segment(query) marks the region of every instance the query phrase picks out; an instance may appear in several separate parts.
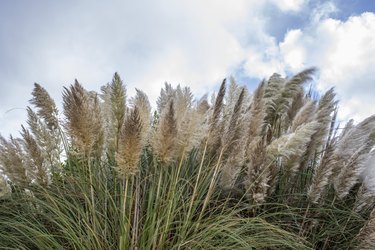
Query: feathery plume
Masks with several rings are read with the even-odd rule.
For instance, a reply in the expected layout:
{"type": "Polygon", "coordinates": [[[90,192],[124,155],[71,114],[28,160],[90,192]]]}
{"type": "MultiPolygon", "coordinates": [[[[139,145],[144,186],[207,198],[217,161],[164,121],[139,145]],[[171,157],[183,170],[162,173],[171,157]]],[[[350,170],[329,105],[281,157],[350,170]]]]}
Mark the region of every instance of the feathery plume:
{"type": "Polygon", "coordinates": [[[208,111],[210,108],[210,106],[207,100],[207,95],[204,95],[198,102],[196,109],[199,114],[205,115],[208,111]]]}
{"type": "Polygon", "coordinates": [[[360,146],[365,144],[369,139],[370,134],[375,131],[375,114],[365,119],[354,127],[351,122],[348,125],[349,128],[340,136],[340,142],[338,146],[336,151],[340,158],[344,158],[347,159],[352,156],[353,152],[357,150],[360,146]]]}
{"type": "Polygon", "coordinates": [[[243,133],[243,124],[241,115],[242,105],[244,99],[245,91],[243,87],[234,106],[232,114],[227,128],[223,137],[224,139],[224,151],[222,159],[223,163],[221,183],[224,189],[228,189],[233,187],[235,180],[236,180],[244,161],[244,143],[242,143],[243,133]]]}
{"type": "Polygon", "coordinates": [[[271,178],[271,171],[270,166],[272,163],[266,158],[266,154],[264,148],[264,140],[260,137],[255,137],[252,144],[253,148],[250,152],[249,160],[246,165],[247,169],[246,170],[246,179],[244,183],[246,190],[246,196],[252,201],[257,204],[264,203],[269,187],[269,182],[271,178]]]}
{"type": "Polygon", "coordinates": [[[375,133],[375,115],[366,119],[357,125],[346,131],[344,135],[341,136],[338,144],[334,153],[338,160],[333,170],[335,172],[333,181],[335,189],[340,198],[345,197],[349,191],[357,182],[363,166],[366,162],[366,159],[370,157],[370,152],[373,147],[375,142],[371,136],[375,133]]]}
{"type": "Polygon", "coordinates": [[[248,114],[247,142],[245,144],[245,157],[246,179],[244,183],[246,190],[246,194],[249,199],[257,203],[263,202],[266,196],[269,187],[268,183],[271,175],[270,166],[267,166],[265,162],[265,145],[263,131],[266,103],[264,99],[266,82],[262,81],[255,91],[253,95],[248,114]]]}
{"type": "Polygon", "coordinates": [[[213,107],[213,112],[209,121],[208,137],[207,140],[208,152],[212,155],[216,154],[218,150],[221,146],[221,136],[223,128],[223,125],[220,119],[222,112],[223,108],[223,104],[225,93],[226,83],[226,79],[224,79],[221,85],[213,107]]]}
{"type": "Polygon", "coordinates": [[[101,87],[101,91],[99,95],[102,102],[101,103],[101,113],[102,117],[101,118],[103,125],[103,141],[104,145],[103,146],[106,150],[108,153],[109,157],[113,156],[116,150],[116,139],[115,122],[113,121],[113,117],[111,99],[111,87],[109,82],[101,87]]]}
{"type": "Polygon", "coordinates": [[[175,150],[176,156],[186,156],[185,152],[189,152],[197,143],[198,138],[196,137],[203,134],[199,133],[196,133],[200,124],[200,119],[198,114],[192,109],[193,103],[193,96],[191,92],[190,88],[186,87],[182,88],[179,84],[176,89],[173,90],[175,94],[173,98],[174,104],[175,115],[177,130],[176,146],[175,150]]]}
{"type": "Polygon", "coordinates": [[[51,130],[57,129],[59,125],[58,118],[58,111],[57,109],[54,101],[43,87],[36,83],[34,83],[34,88],[32,92],[33,97],[30,101],[30,103],[34,105],[37,109],[37,113],[40,117],[44,119],[46,123],[48,128],[51,130]]]}
{"type": "Polygon", "coordinates": [[[225,162],[222,167],[221,172],[221,178],[219,183],[222,189],[227,191],[233,189],[240,174],[242,166],[243,158],[243,153],[241,152],[240,151],[238,155],[230,155],[225,161],[225,162]]]}
{"type": "Polygon", "coordinates": [[[307,123],[300,126],[291,134],[287,134],[272,142],[269,146],[269,148],[272,148],[274,144],[278,144],[277,142],[280,138],[281,143],[277,146],[277,155],[283,157],[282,162],[285,167],[285,171],[289,174],[290,178],[294,177],[298,170],[301,159],[301,156],[305,151],[311,139],[311,136],[315,133],[318,123],[314,121],[307,123]],[[283,137],[286,137],[286,140],[283,144],[283,137]]]}
{"type": "Polygon", "coordinates": [[[248,126],[245,133],[247,133],[246,137],[245,148],[245,164],[247,180],[245,182],[245,186],[248,192],[248,197],[253,196],[249,194],[254,194],[255,190],[255,184],[252,182],[257,179],[257,175],[259,175],[261,167],[260,162],[263,158],[264,148],[261,149],[260,147],[264,146],[262,142],[262,132],[264,123],[265,111],[264,91],[266,82],[265,83],[264,79],[254,92],[252,99],[246,119],[248,126]],[[257,154],[262,151],[262,156],[258,159],[259,155],[257,154]],[[248,188],[252,187],[251,190],[248,188]]]}
{"type": "Polygon", "coordinates": [[[291,109],[292,104],[296,97],[303,93],[303,84],[312,78],[311,76],[316,70],[312,68],[301,72],[289,79],[282,78],[279,74],[274,74],[269,80],[265,91],[266,103],[266,114],[265,121],[269,128],[269,133],[271,133],[268,137],[268,144],[272,139],[272,137],[278,138],[285,130],[289,127],[290,121],[288,121],[288,114],[291,109]]]}
{"type": "Polygon", "coordinates": [[[120,138],[121,131],[124,121],[127,109],[126,104],[126,89],[124,84],[119,75],[116,72],[113,77],[111,82],[101,87],[101,92],[100,97],[103,101],[100,106],[101,111],[101,118],[103,125],[103,141],[108,152],[108,156],[112,157],[118,148],[118,142],[120,138]]]}
{"type": "Polygon", "coordinates": [[[174,154],[176,145],[176,140],[178,132],[177,128],[177,124],[175,116],[174,103],[172,99],[168,106],[164,109],[157,127],[152,139],[153,150],[162,162],[166,163],[170,163],[173,159],[174,154]]]}
{"type": "Polygon", "coordinates": [[[138,170],[138,166],[140,158],[144,144],[144,137],[145,127],[142,123],[139,112],[137,106],[135,106],[127,117],[122,129],[120,138],[119,143],[118,151],[116,154],[116,161],[118,165],[117,169],[120,175],[124,177],[129,176],[135,175],[138,170]]]}
{"type": "Polygon", "coordinates": [[[285,83],[285,79],[280,76],[282,75],[275,73],[267,80],[264,92],[264,97],[268,99],[269,100],[268,103],[272,103],[272,100],[274,100],[278,98],[282,91],[282,89],[285,83]]]}
{"type": "Polygon", "coordinates": [[[352,119],[350,119],[346,124],[342,131],[340,135],[340,139],[341,138],[345,137],[347,133],[353,129],[354,125],[354,120],[352,119]]]}
{"type": "Polygon", "coordinates": [[[29,177],[28,172],[29,171],[26,167],[24,163],[24,159],[28,158],[24,154],[22,147],[22,141],[11,136],[8,142],[4,137],[0,136],[0,170],[9,178],[11,182],[22,187],[27,187],[31,181],[29,177]]]}
{"type": "Polygon", "coordinates": [[[366,210],[372,207],[375,203],[375,177],[374,173],[375,165],[375,150],[371,151],[370,156],[367,161],[365,165],[366,166],[364,170],[361,174],[361,177],[362,183],[358,191],[355,204],[354,206],[356,212],[360,212],[364,210],[366,210]]]}
{"type": "Polygon", "coordinates": [[[118,142],[125,118],[126,108],[126,90],[124,85],[120,77],[117,73],[115,73],[111,83],[110,86],[110,97],[112,116],[112,120],[115,132],[115,148],[117,148],[118,142]]]}
{"type": "Polygon", "coordinates": [[[355,127],[353,127],[352,122],[349,121],[344,132],[339,136],[341,137],[335,139],[327,146],[320,164],[315,168],[312,183],[309,189],[308,196],[312,202],[317,203],[325,189],[330,182],[333,182],[335,189],[341,199],[346,196],[351,188],[357,183],[361,169],[365,160],[368,156],[367,154],[371,148],[371,146],[367,144],[367,140],[370,129],[371,119],[366,119],[355,127]]]}
{"type": "Polygon", "coordinates": [[[310,140],[312,134],[316,131],[316,128],[319,124],[314,121],[303,125],[299,127],[294,133],[286,134],[271,142],[271,144],[267,147],[267,151],[269,155],[273,157],[282,156],[287,158],[293,155],[299,155],[304,152],[304,150],[310,140]]]}
{"type": "Polygon", "coordinates": [[[281,95],[283,105],[285,105],[285,110],[287,110],[287,114],[290,119],[296,114],[298,110],[302,105],[303,95],[304,91],[303,86],[308,81],[312,80],[312,75],[316,72],[316,68],[309,68],[300,72],[293,76],[289,79],[287,79],[283,88],[281,95]]]}
{"type": "Polygon", "coordinates": [[[320,125],[318,130],[317,131],[314,135],[314,139],[317,145],[321,146],[324,139],[328,132],[329,126],[331,122],[331,115],[335,108],[337,103],[338,102],[334,100],[335,96],[334,89],[332,88],[326,92],[320,100],[319,102],[318,109],[316,114],[315,119],[319,124],[320,125]]]}
{"type": "Polygon", "coordinates": [[[304,125],[297,129],[294,133],[286,134],[272,141],[266,148],[266,158],[270,167],[270,177],[269,184],[270,188],[269,193],[271,193],[275,190],[278,179],[279,165],[283,165],[286,173],[290,179],[294,177],[298,170],[301,155],[305,151],[307,146],[311,139],[311,135],[316,131],[317,123],[315,122],[311,122],[304,125]],[[277,162],[279,164],[274,164],[277,162]]]}
{"type": "Polygon", "coordinates": [[[206,115],[204,112],[203,114],[198,111],[198,107],[195,108],[186,112],[184,117],[182,121],[178,126],[178,130],[179,132],[177,138],[177,155],[181,155],[185,152],[190,152],[194,147],[198,147],[204,137],[207,133],[207,124],[205,123],[206,115]]]}
{"type": "Polygon", "coordinates": [[[287,126],[290,126],[296,115],[304,105],[307,101],[305,97],[304,96],[304,91],[302,87],[301,90],[298,94],[297,92],[296,96],[293,99],[290,106],[289,110],[288,110],[285,123],[289,125],[287,126]]]}
{"type": "Polygon", "coordinates": [[[27,165],[27,169],[31,169],[30,174],[32,174],[38,184],[44,187],[48,186],[49,182],[49,171],[46,167],[45,160],[40,148],[34,138],[26,128],[23,125],[21,135],[24,141],[24,144],[27,156],[25,160],[25,165],[27,165]]]}
{"type": "Polygon", "coordinates": [[[316,72],[316,68],[310,68],[298,73],[291,78],[286,81],[285,84],[282,94],[284,98],[288,98],[291,100],[290,101],[297,95],[302,92],[303,92],[303,84],[307,82],[308,81],[312,80],[312,75],[316,72]]]}
{"type": "Polygon", "coordinates": [[[136,96],[130,101],[134,108],[135,106],[139,112],[139,117],[142,125],[143,135],[143,140],[146,140],[147,135],[148,136],[151,123],[151,106],[148,98],[146,94],[142,91],[138,89],[136,89],[136,96]]]}
{"type": "Polygon", "coordinates": [[[337,194],[340,199],[344,198],[349,192],[352,187],[358,182],[360,174],[363,170],[364,165],[368,158],[368,153],[369,149],[367,145],[363,145],[351,156],[344,166],[340,173],[334,181],[334,187],[337,194]]]}
{"type": "Polygon", "coordinates": [[[329,130],[329,126],[332,120],[331,115],[334,110],[337,103],[335,100],[335,96],[334,89],[332,88],[326,92],[322,97],[319,102],[317,110],[314,116],[314,120],[318,122],[318,126],[315,133],[311,136],[311,140],[305,152],[303,157],[303,161],[301,162],[300,169],[304,169],[307,165],[310,159],[314,152],[320,151],[325,141],[325,139],[328,134],[329,130]]]}
{"type": "Polygon", "coordinates": [[[30,131],[38,147],[40,148],[40,152],[42,156],[47,162],[50,167],[50,172],[54,173],[61,171],[60,157],[62,150],[61,139],[60,132],[56,129],[52,130],[48,128],[48,125],[39,118],[38,114],[33,111],[30,107],[27,107],[27,117],[28,115],[27,124],[29,125],[30,131]]]}
{"type": "Polygon", "coordinates": [[[316,110],[316,104],[314,101],[310,100],[308,100],[297,113],[292,121],[291,130],[293,133],[297,128],[303,124],[310,122],[314,117],[314,114],[316,110]]]}
{"type": "Polygon", "coordinates": [[[180,132],[177,133],[175,153],[179,156],[185,152],[190,150],[196,143],[196,137],[193,132],[196,132],[198,124],[197,115],[192,109],[193,101],[193,96],[191,92],[190,88],[186,87],[182,88],[179,84],[175,90],[171,85],[166,83],[165,88],[161,90],[160,96],[157,102],[158,106],[159,113],[163,113],[164,110],[167,104],[173,101],[174,115],[176,122],[176,129],[180,132]]]}
{"type": "Polygon", "coordinates": [[[174,105],[176,120],[178,127],[186,119],[186,115],[191,109],[192,108],[193,96],[191,92],[190,88],[186,87],[182,88],[180,87],[182,86],[178,85],[175,91],[174,101],[174,105]]]}
{"type": "Polygon", "coordinates": [[[258,86],[253,95],[253,96],[249,112],[248,123],[249,123],[248,128],[247,136],[248,140],[246,144],[247,144],[246,154],[249,155],[251,151],[249,148],[250,143],[258,136],[262,136],[261,135],[263,129],[265,113],[264,109],[265,109],[264,93],[265,81],[261,81],[263,82],[258,86]]]}
{"type": "Polygon", "coordinates": [[[243,87],[238,97],[238,99],[233,109],[228,126],[223,137],[224,138],[225,146],[224,157],[225,159],[225,155],[231,155],[234,150],[235,152],[237,147],[240,142],[242,135],[241,130],[242,132],[241,111],[242,105],[244,97],[244,89],[243,87]]]}
{"type": "Polygon", "coordinates": [[[267,144],[269,144],[274,137],[278,137],[281,131],[279,131],[280,125],[280,121],[284,118],[279,115],[282,113],[284,114],[284,110],[286,107],[284,103],[285,101],[282,96],[283,90],[285,83],[286,79],[282,78],[281,75],[274,73],[269,79],[266,84],[264,92],[265,104],[265,115],[264,119],[265,127],[264,127],[267,132],[267,144]]]}
{"type": "Polygon", "coordinates": [[[327,147],[322,159],[319,165],[315,168],[311,184],[308,190],[307,195],[309,199],[312,203],[317,203],[322,196],[326,188],[329,184],[329,181],[332,174],[333,166],[337,161],[334,155],[334,150],[336,143],[335,141],[332,141],[327,147]]]}
{"type": "MultiPolygon", "coordinates": [[[[230,77],[230,83],[228,88],[228,92],[224,99],[225,99],[225,104],[223,107],[223,120],[225,121],[229,121],[235,106],[238,100],[240,94],[244,88],[242,88],[237,84],[233,78],[234,77],[230,77]]],[[[243,99],[245,98],[243,97],[242,97],[243,99]]]]}
{"type": "Polygon", "coordinates": [[[90,154],[94,152],[98,156],[101,149],[103,132],[102,133],[101,116],[97,95],[93,93],[89,93],[76,81],[69,89],[64,87],[63,98],[64,113],[66,117],[66,121],[64,125],[70,136],[73,145],[78,151],[86,156],[90,156],[90,154]]]}
{"type": "Polygon", "coordinates": [[[223,102],[225,94],[226,79],[224,79],[221,85],[217,96],[215,102],[213,112],[210,123],[210,131],[217,127],[218,122],[220,118],[220,115],[222,111],[223,106],[223,102]]]}
{"type": "Polygon", "coordinates": [[[158,114],[161,114],[165,108],[170,102],[171,100],[175,98],[176,94],[176,92],[171,85],[166,82],[165,81],[165,85],[163,89],[161,89],[160,95],[157,101],[157,108],[158,114]]]}

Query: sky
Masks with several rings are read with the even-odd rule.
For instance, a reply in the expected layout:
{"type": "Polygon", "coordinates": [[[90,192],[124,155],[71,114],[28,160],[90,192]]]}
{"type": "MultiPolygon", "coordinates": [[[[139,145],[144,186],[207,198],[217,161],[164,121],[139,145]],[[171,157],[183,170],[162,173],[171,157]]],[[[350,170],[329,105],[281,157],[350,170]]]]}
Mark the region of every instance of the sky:
{"type": "Polygon", "coordinates": [[[79,0],[54,1],[42,0],[1,0],[0,5],[0,133],[5,136],[20,130],[20,124],[26,120],[26,110],[34,82],[42,84],[61,107],[61,93],[64,86],[70,86],[76,78],[86,89],[99,91],[100,87],[111,80],[115,72],[119,73],[127,87],[130,96],[135,93],[135,87],[145,91],[154,103],[164,82],[189,86],[197,96],[217,90],[223,78],[233,76],[239,84],[246,85],[252,90],[263,79],[276,72],[284,76],[289,76],[313,65],[319,69],[314,82],[318,91],[323,92],[334,86],[340,101],[339,119],[343,121],[353,117],[357,122],[375,113],[375,0],[230,0],[156,0],[119,1],[79,0]]]}

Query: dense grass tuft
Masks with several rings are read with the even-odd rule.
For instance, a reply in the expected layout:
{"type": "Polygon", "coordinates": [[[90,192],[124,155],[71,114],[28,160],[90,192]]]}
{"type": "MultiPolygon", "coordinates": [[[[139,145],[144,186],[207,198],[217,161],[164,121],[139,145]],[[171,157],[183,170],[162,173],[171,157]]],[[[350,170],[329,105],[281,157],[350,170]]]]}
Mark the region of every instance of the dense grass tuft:
{"type": "Polygon", "coordinates": [[[261,83],[252,95],[232,79],[229,84],[224,80],[216,96],[209,102],[206,97],[195,100],[189,88],[175,87],[166,83],[157,102],[157,110],[153,114],[147,96],[138,89],[135,98],[127,98],[125,86],[117,73],[112,82],[102,87],[102,93],[88,92],[78,81],[63,90],[64,110],[60,116],[53,100],[44,88],[35,83],[31,101],[34,108],[28,108],[28,127],[22,127],[21,138],[0,138],[0,249],[356,249],[370,249],[375,245],[374,212],[375,193],[367,179],[362,177],[365,169],[373,165],[375,137],[375,115],[355,125],[351,120],[343,129],[336,121],[338,105],[332,88],[317,99],[305,90],[305,84],[311,80],[315,69],[308,69],[290,78],[284,78],[276,74],[261,83]]]}

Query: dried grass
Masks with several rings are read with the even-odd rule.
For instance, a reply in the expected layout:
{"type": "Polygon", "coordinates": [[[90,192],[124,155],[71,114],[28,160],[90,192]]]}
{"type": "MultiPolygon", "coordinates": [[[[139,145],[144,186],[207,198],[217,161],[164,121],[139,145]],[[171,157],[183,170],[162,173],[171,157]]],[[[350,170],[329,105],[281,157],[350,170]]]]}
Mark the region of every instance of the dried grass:
{"type": "Polygon", "coordinates": [[[118,150],[116,154],[116,160],[118,165],[117,169],[119,173],[122,177],[133,176],[138,172],[139,168],[139,164],[140,158],[145,142],[145,136],[147,124],[143,124],[137,106],[135,106],[130,112],[127,117],[124,123],[119,141],[118,150]]]}
{"type": "Polygon", "coordinates": [[[168,165],[175,157],[178,130],[177,129],[177,123],[175,115],[174,103],[172,99],[169,104],[164,108],[159,122],[157,126],[156,130],[153,135],[152,144],[154,152],[159,158],[162,162],[168,165]]]}
{"type": "Polygon", "coordinates": [[[82,154],[86,157],[93,156],[100,156],[103,139],[102,123],[99,102],[98,98],[96,94],[87,92],[76,80],[73,86],[72,84],[69,88],[64,88],[63,95],[64,113],[66,120],[64,126],[67,131],[73,146],[77,151],[78,153],[82,154]]]}

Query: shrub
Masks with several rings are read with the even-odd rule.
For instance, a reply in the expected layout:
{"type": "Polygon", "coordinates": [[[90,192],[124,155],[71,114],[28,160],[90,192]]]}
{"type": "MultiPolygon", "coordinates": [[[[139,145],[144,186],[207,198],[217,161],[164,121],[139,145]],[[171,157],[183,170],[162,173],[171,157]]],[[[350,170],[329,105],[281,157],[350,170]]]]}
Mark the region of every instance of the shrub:
{"type": "Polygon", "coordinates": [[[340,249],[353,248],[370,249],[375,243],[373,222],[374,192],[369,182],[360,178],[362,170],[374,160],[375,126],[375,115],[355,125],[351,121],[342,129],[336,121],[337,105],[333,88],[317,98],[305,90],[305,84],[310,81],[315,70],[307,69],[290,78],[284,78],[276,74],[261,82],[252,95],[232,79],[228,88],[224,79],[217,95],[209,102],[206,97],[195,100],[189,88],[173,87],[167,83],[161,91],[154,116],[147,96],[138,89],[134,98],[127,98],[125,86],[117,73],[112,82],[102,87],[101,93],[90,92],[84,89],[78,81],[63,91],[63,116],[60,115],[53,100],[44,88],[35,83],[31,101],[34,108],[28,107],[28,128],[22,126],[21,138],[0,138],[1,196],[5,187],[10,187],[11,195],[0,197],[0,248],[35,249],[301,249],[340,249]]]}

